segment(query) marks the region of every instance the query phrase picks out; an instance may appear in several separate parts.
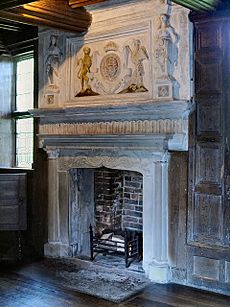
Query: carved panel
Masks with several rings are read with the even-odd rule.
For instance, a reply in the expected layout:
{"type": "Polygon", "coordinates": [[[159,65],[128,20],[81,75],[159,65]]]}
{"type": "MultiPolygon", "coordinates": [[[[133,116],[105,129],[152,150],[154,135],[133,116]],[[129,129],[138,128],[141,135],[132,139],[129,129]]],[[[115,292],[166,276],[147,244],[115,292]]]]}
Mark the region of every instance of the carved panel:
{"type": "Polygon", "coordinates": [[[209,244],[213,243],[220,244],[221,242],[223,232],[222,227],[223,229],[223,213],[221,201],[222,201],[222,197],[220,196],[195,193],[195,205],[193,209],[193,240],[196,241],[203,242],[209,244]]]}
{"type": "Polygon", "coordinates": [[[207,143],[199,143],[196,147],[196,184],[207,182],[216,184],[220,184],[221,176],[222,173],[223,155],[221,151],[221,145],[217,144],[207,143]]]}
{"type": "Polygon", "coordinates": [[[199,278],[219,281],[220,277],[220,261],[215,259],[212,259],[204,257],[194,256],[193,259],[193,275],[199,278]]]}
{"type": "Polygon", "coordinates": [[[71,70],[70,83],[72,86],[71,92],[73,96],[69,98],[79,97],[105,95],[112,94],[140,93],[149,91],[150,85],[149,79],[150,75],[149,54],[150,44],[147,32],[137,33],[130,33],[130,37],[118,35],[111,36],[110,41],[105,37],[87,40],[83,43],[81,39],[74,39],[69,41],[70,64],[74,69],[71,70]]]}
{"type": "Polygon", "coordinates": [[[198,103],[197,108],[197,132],[198,134],[206,132],[217,132],[220,136],[222,133],[222,122],[221,117],[222,119],[221,109],[221,105],[217,102],[213,102],[209,104],[198,103]]]}

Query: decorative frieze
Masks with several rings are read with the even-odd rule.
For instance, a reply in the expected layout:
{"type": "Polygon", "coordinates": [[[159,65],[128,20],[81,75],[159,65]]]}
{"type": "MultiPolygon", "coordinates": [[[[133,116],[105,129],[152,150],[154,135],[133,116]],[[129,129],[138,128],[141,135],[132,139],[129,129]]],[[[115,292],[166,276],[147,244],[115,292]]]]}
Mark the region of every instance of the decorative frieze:
{"type": "Polygon", "coordinates": [[[185,132],[185,128],[188,124],[188,119],[174,119],[171,120],[167,119],[160,119],[158,120],[130,121],[126,121],[120,122],[116,121],[106,122],[74,123],[45,124],[40,126],[39,133],[41,135],[93,135],[132,134],[179,134],[185,132]]]}

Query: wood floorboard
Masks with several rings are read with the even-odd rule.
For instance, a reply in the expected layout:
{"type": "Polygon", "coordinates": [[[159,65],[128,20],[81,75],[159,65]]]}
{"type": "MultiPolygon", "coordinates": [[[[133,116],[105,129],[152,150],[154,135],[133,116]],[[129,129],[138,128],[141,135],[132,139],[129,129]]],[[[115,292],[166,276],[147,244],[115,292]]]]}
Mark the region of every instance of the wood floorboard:
{"type": "Polygon", "coordinates": [[[0,269],[0,307],[95,307],[169,307],[191,307],[195,306],[202,307],[219,307],[230,306],[230,297],[225,296],[191,288],[173,284],[166,285],[152,284],[139,294],[122,303],[117,304],[85,294],[79,293],[73,290],[68,289],[62,284],[57,285],[49,276],[48,272],[45,280],[34,274],[33,270],[36,266],[31,265],[25,269],[27,274],[23,274],[23,268],[15,269],[0,269]]]}
{"type": "Polygon", "coordinates": [[[186,300],[187,304],[191,304],[189,305],[192,306],[195,304],[200,304],[200,306],[209,306],[209,307],[221,305],[222,306],[230,306],[230,301],[229,303],[230,298],[221,295],[219,294],[211,294],[212,299],[210,302],[210,292],[200,290],[189,287],[182,286],[174,284],[171,284],[167,285],[156,285],[153,287],[148,288],[145,292],[145,296],[149,295],[154,297],[158,295],[162,296],[160,297],[174,298],[186,300]],[[223,298],[225,297],[226,299],[224,302],[223,298]]]}

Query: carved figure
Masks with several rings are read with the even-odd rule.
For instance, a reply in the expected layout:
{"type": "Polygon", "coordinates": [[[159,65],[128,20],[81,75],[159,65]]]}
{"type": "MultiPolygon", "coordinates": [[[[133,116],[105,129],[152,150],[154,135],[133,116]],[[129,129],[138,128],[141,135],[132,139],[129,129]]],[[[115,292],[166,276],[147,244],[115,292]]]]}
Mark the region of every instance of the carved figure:
{"type": "Polygon", "coordinates": [[[134,68],[134,69],[131,76],[131,85],[129,85],[129,87],[119,93],[143,92],[148,91],[145,87],[144,84],[144,74],[145,74],[143,61],[144,62],[145,60],[149,60],[149,57],[146,48],[142,45],[140,40],[138,39],[134,39],[133,42],[133,47],[132,49],[129,45],[125,46],[126,66],[128,66],[129,59],[129,55],[134,68]]]}
{"type": "Polygon", "coordinates": [[[156,59],[161,75],[159,79],[170,79],[172,78],[175,65],[177,65],[178,55],[177,44],[179,40],[179,37],[175,30],[170,24],[169,20],[170,16],[166,14],[162,14],[159,19],[159,23],[156,40],[156,59]]]}
{"type": "Polygon", "coordinates": [[[77,95],[76,93],[76,97],[85,96],[89,96],[98,95],[98,93],[96,93],[92,90],[90,85],[89,84],[89,77],[90,69],[92,65],[92,56],[90,55],[91,51],[92,50],[88,47],[86,45],[83,49],[83,57],[78,60],[77,61],[77,66],[80,66],[79,71],[78,69],[77,76],[79,80],[80,78],[81,86],[81,90],[77,95]]]}
{"type": "Polygon", "coordinates": [[[46,67],[46,72],[48,77],[49,85],[52,86],[57,86],[55,83],[55,77],[58,78],[59,78],[59,68],[62,58],[63,55],[60,49],[57,44],[58,36],[54,35],[51,35],[50,38],[50,43],[49,47],[47,51],[48,55],[47,55],[45,63],[46,67]]]}

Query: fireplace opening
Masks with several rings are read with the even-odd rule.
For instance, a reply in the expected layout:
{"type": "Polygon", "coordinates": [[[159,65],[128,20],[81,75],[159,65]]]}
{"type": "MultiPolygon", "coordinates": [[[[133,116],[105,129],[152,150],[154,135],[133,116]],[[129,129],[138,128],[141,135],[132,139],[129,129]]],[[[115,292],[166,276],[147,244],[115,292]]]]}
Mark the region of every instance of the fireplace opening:
{"type": "Polygon", "coordinates": [[[97,235],[108,229],[116,231],[123,230],[128,230],[132,231],[143,232],[143,175],[137,172],[110,169],[104,167],[95,170],[94,176],[95,188],[95,228],[97,235]]]}
{"type": "Polygon", "coordinates": [[[127,268],[134,260],[138,261],[142,260],[143,248],[143,178],[142,174],[132,171],[111,169],[102,167],[95,169],[70,169],[70,228],[72,245],[77,246],[75,256],[84,256],[89,257],[94,261],[99,255],[110,256],[122,256],[127,268]]]}
{"type": "Polygon", "coordinates": [[[127,268],[134,259],[139,261],[142,259],[143,243],[143,177],[140,173],[128,171],[108,169],[103,167],[95,170],[94,177],[95,195],[94,193],[95,205],[95,232],[93,231],[93,227],[90,227],[90,246],[91,260],[95,259],[95,254],[101,253],[104,255],[111,254],[124,255],[126,266],[127,268]]]}

